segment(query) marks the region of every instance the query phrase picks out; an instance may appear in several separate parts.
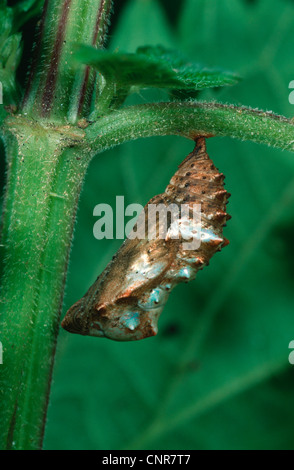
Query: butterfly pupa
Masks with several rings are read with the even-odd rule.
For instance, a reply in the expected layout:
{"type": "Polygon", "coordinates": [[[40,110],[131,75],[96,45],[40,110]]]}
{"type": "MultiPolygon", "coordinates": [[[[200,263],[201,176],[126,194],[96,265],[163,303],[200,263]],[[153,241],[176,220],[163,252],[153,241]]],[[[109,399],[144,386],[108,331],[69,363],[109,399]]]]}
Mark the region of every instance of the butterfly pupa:
{"type": "MultiPolygon", "coordinates": [[[[155,196],[145,205],[143,216],[143,226],[146,221],[149,206],[159,204],[180,206],[184,204],[192,210],[195,204],[201,205],[201,236],[199,245],[196,250],[186,249],[181,237],[175,238],[168,236],[172,225],[168,226],[167,236],[163,238],[127,238],[109,264],[83,297],[69,309],[62,323],[62,327],[72,333],[108,338],[119,341],[137,340],[156,335],[158,330],[158,319],[163,310],[171,291],[177,284],[194,279],[197,272],[209,263],[210,258],[229,242],[223,236],[223,227],[230,217],[226,211],[226,205],[229,194],[224,188],[224,175],[217,170],[206,151],[206,141],[204,137],[197,137],[195,148],[180,165],[163,194],[155,196]]],[[[185,220],[186,226],[189,230],[189,220],[185,220]]]]}

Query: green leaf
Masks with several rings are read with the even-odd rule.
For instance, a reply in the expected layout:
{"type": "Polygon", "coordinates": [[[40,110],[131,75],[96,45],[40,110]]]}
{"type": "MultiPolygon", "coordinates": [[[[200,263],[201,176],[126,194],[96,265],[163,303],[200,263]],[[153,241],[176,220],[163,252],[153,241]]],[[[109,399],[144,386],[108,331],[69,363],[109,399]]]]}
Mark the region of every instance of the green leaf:
{"type": "MultiPolygon", "coordinates": [[[[5,118],[7,114],[4,107],[2,107],[4,106],[0,104],[0,125],[1,125],[5,118]]],[[[2,158],[2,155],[1,156],[2,158]]]]}
{"type": "Polygon", "coordinates": [[[4,105],[19,104],[19,92],[16,80],[16,71],[20,61],[22,52],[22,46],[21,41],[22,37],[21,33],[18,33],[19,28],[35,15],[40,14],[44,0],[24,0],[18,3],[13,7],[8,7],[6,1],[2,0],[0,3],[0,15],[1,19],[0,36],[0,81],[3,87],[3,95],[4,105]]]}
{"type": "Polygon", "coordinates": [[[132,88],[130,87],[143,88],[154,87],[175,90],[194,91],[206,88],[237,84],[238,79],[235,74],[218,70],[210,70],[196,64],[187,62],[179,53],[167,50],[161,46],[153,47],[142,47],[138,49],[137,53],[114,53],[99,50],[82,45],[76,54],[76,59],[83,63],[95,67],[105,78],[107,82],[114,82],[117,88],[132,88]]]}
{"type": "Polygon", "coordinates": [[[12,29],[13,20],[13,16],[12,9],[6,6],[6,2],[2,1],[0,4],[0,15],[1,19],[0,32],[0,46],[4,43],[10,34],[12,29]]]}
{"type": "Polygon", "coordinates": [[[21,34],[15,34],[8,37],[2,46],[1,50],[0,61],[1,67],[9,69],[13,72],[15,71],[14,66],[18,65],[20,50],[21,34]]]}
{"type": "Polygon", "coordinates": [[[36,16],[40,16],[41,14],[44,3],[44,0],[22,0],[16,4],[13,8],[14,22],[14,30],[17,31],[27,22],[32,18],[36,16]]]}
{"type": "MultiPolygon", "coordinates": [[[[202,65],[189,61],[178,52],[172,50],[168,50],[161,46],[153,47],[148,46],[138,48],[137,53],[154,60],[154,61],[159,63],[163,62],[170,71],[175,81],[174,89],[192,91],[223,86],[236,84],[240,79],[237,74],[219,69],[210,69],[202,66],[202,65]]],[[[172,88],[172,83],[168,88],[172,88]]]]}
{"type": "Polygon", "coordinates": [[[4,43],[0,47],[0,81],[3,87],[3,100],[5,104],[17,104],[18,96],[18,92],[16,80],[15,76],[16,72],[21,56],[22,51],[21,42],[21,34],[19,33],[8,37],[4,43]]]}
{"type": "Polygon", "coordinates": [[[24,0],[17,2],[14,6],[10,7],[7,6],[7,0],[1,0],[0,3],[1,27],[0,28],[0,44],[4,39],[3,35],[7,36],[12,33],[16,33],[25,23],[35,16],[40,15],[44,4],[44,0],[24,0]]]}
{"type": "Polygon", "coordinates": [[[13,8],[16,14],[17,13],[25,13],[29,11],[34,9],[36,10],[40,10],[42,7],[44,3],[44,0],[21,0],[23,1],[19,1],[13,8]]]}

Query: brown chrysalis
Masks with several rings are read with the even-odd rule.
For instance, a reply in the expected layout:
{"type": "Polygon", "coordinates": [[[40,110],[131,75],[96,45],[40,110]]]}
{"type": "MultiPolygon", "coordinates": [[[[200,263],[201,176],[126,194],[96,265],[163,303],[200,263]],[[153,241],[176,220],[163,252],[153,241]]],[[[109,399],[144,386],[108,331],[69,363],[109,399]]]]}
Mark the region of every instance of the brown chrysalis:
{"type": "MultiPolygon", "coordinates": [[[[84,296],[69,309],[62,323],[62,327],[70,332],[85,335],[104,337],[120,341],[137,340],[156,335],[158,319],[173,288],[178,284],[195,278],[197,272],[207,265],[213,255],[229,242],[223,238],[223,226],[230,217],[226,212],[226,205],[229,195],[224,188],[224,175],[218,171],[207,154],[205,137],[199,137],[193,150],[181,164],[163,194],[158,195],[151,199],[144,209],[143,216],[134,227],[134,232],[147,224],[148,207],[158,205],[179,207],[183,205],[188,206],[185,216],[181,215],[176,225],[169,219],[164,237],[127,238],[113,259],[84,296]],[[182,241],[189,238],[194,239],[195,225],[190,215],[196,204],[201,206],[200,240],[196,249],[188,248],[182,241]],[[172,234],[175,230],[179,236],[174,238],[172,234]]],[[[156,235],[160,232],[160,220],[155,219],[156,235]]]]}

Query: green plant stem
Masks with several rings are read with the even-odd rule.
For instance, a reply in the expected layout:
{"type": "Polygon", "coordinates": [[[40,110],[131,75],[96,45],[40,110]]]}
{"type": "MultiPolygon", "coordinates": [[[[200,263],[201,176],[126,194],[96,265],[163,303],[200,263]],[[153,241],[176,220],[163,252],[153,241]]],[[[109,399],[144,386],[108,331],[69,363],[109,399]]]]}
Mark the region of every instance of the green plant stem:
{"type": "MultiPolygon", "coordinates": [[[[1,339],[4,351],[4,360],[1,369],[0,406],[1,421],[0,426],[0,449],[32,449],[41,448],[53,361],[69,253],[78,198],[88,162],[87,158],[82,158],[77,143],[84,136],[76,134],[74,138],[68,130],[49,133],[40,126],[21,123],[21,133],[17,130],[17,138],[8,131],[4,132],[4,140],[8,149],[8,163],[10,172],[7,189],[1,242],[4,262],[2,291],[0,307],[1,339]],[[64,147],[64,139],[74,141],[76,146],[70,149],[64,147]]],[[[9,130],[13,124],[9,122],[9,130]]],[[[15,123],[15,130],[19,123],[15,123]]]]}
{"type": "Polygon", "coordinates": [[[0,327],[4,361],[0,371],[0,449],[38,449],[42,444],[54,356],[68,260],[78,199],[91,154],[84,141],[85,133],[78,127],[69,125],[87,116],[95,89],[96,76],[87,67],[76,69],[70,61],[74,42],[79,41],[98,47],[102,46],[110,11],[112,0],[91,0],[84,2],[77,0],[45,0],[44,12],[27,91],[18,115],[7,117],[1,130],[6,149],[7,167],[7,178],[2,221],[1,245],[2,257],[0,316],[0,327]]]}
{"type": "Polygon", "coordinates": [[[238,107],[216,103],[193,102],[147,104],[127,107],[103,117],[86,129],[86,133],[92,144],[92,148],[98,152],[122,143],[144,137],[170,135],[179,135],[193,140],[197,135],[216,136],[229,136],[243,141],[247,140],[291,151],[294,151],[294,122],[284,117],[265,112],[243,107],[238,107]]]}
{"type": "Polygon", "coordinates": [[[88,66],[80,67],[75,66],[72,59],[76,44],[85,44],[97,47],[102,47],[105,37],[109,15],[111,10],[112,0],[89,0],[85,1],[77,0],[45,0],[43,16],[40,27],[38,45],[36,49],[26,93],[22,105],[23,112],[32,117],[38,116],[56,122],[66,122],[75,123],[79,118],[88,114],[91,107],[92,97],[96,84],[96,72],[92,70],[88,66]]]}

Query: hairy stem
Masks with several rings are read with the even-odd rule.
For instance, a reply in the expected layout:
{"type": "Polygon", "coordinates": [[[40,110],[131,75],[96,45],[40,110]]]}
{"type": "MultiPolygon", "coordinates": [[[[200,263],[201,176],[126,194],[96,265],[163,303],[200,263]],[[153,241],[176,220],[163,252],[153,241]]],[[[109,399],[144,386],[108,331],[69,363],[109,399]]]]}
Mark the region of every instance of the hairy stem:
{"type": "Polygon", "coordinates": [[[122,143],[144,137],[170,135],[178,135],[195,140],[196,135],[213,136],[227,136],[241,140],[247,140],[291,151],[294,151],[294,123],[285,117],[243,107],[237,107],[215,103],[187,102],[176,102],[172,103],[147,104],[127,107],[103,117],[87,128],[86,133],[92,144],[92,148],[98,152],[122,143]]]}
{"type": "Polygon", "coordinates": [[[87,67],[77,69],[72,65],[71,58],[74,41],[78,41],[101,48],[104,39],[112,0],[64,0],[45,0],[44,12],[27,91],[19,115],[7,117],[1,130],[6,150],[7,166],[7,176],[0,246],[0,254],[2,258],[1,276],[0,326],[4,360],[0,370],[0,449],[37,449],[41,447],[44,429],[59,320],[77,204],[83,180],[90,158],[90,150],[85,143],[85,133],[76,126],[69,126],[88,113],[95,87],[96,77],[87,67]]]}
{"type": "Polygon", "coordinates": [[[96,47],[103,47],[109,16],[111,10],[112,0],[89,0],[85,1],[75,0],[45,0],[44,10],[39,32],[39,38],[23,104],[23,112],[35,117],[37,112],[39,117],[58,122],[68,121],[74,123],[80,118],[89,113],[96,82],[96,73],[87,66],[81,67],[76,67],[73,62],[72,57],[76,44],[87,44],[96,47]]]}
{"type": "MultiPolygon", "coordinates": [[[[10,174],[7,188],[1,241],[3,260],[3,278],[0,308],[0,323],[4,360],[1,367],[0,404],[0,449],[34,449],[40,447],[42,441],[53,361],[69,253],[78,198],[88,161],[80,158],[79,147],[67,149],[60,143],[66,133],[48,133],[39,126],[22,126],[16,138],[9,131],[4,133],[4,139],[8,149],[8,163],[10,174]]],[[[76,141],[82,138],[77,134],[76,141]]]]}

